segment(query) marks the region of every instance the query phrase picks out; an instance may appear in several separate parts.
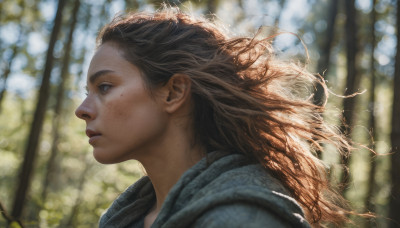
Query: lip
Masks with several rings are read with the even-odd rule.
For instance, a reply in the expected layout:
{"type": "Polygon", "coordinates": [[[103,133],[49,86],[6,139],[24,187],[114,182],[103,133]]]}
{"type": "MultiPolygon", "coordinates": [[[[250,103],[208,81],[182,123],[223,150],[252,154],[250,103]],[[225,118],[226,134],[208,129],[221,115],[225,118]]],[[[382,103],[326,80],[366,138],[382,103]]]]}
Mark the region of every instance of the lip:
{"type": "Polygon", "coordinates": [[[89,138],[89,144],[93,145],[93,144],[101,135],[101,133],[95,131],[90,129],[86,129],[86,134],[89,138]]]}

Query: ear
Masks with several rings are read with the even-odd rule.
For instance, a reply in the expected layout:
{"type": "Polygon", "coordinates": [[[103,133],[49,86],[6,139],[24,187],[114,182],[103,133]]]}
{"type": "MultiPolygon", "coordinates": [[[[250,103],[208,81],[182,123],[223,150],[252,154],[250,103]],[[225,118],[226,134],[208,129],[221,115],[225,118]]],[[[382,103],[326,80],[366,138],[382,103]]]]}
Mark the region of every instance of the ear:
{"type": "Polygon", "coordinates": [[[169,113],[172,113],[184,106],[190,98],[191,81],[189,77],[187,75],[181,74],[174,74],[163,88],[163,91],[166,96],[163,96],[163,102],[165,106],[165,110],[169,113]]]}

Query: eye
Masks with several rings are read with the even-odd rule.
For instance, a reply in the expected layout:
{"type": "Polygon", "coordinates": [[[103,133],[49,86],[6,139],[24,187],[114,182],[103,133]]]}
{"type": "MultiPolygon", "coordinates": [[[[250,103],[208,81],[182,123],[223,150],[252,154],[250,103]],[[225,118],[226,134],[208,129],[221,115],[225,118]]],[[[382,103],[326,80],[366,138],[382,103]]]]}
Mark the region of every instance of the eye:
{"type": "Polygon", "coordinates": [[[105,94],[112,86],[109,84],[100,84],[98,87],[99,91],[101,94],[105,94]]]}
{"type": "Polygon", "coordinates": [[[88,96],[89,92],[88,86],[86,86],[84,87],[85,91],[85,95],[88,96]]]}

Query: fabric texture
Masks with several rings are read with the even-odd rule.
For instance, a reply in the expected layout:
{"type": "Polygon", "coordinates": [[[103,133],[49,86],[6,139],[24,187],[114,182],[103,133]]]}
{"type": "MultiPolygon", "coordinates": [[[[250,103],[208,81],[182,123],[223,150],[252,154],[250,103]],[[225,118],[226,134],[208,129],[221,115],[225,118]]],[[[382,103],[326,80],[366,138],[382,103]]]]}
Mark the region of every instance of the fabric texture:
{"type": "MultiPolygon", "coordinates": [[[[171,189],[152,227],[174,228],[183,227],[310,227],[304,218],[304,214],[300,206],[288,193],[279,181],[266,172],[262,166],[248,161],[244,155],[236,154],[222,155],[218,152],[213,152],[184,173],[177,183],[171,189]]],[[[144,217],[155,202],[155,193],[150,179],[145,176],[131,186],[116,199],[100,220],[99,227],[143,227],[144,217]]]]}

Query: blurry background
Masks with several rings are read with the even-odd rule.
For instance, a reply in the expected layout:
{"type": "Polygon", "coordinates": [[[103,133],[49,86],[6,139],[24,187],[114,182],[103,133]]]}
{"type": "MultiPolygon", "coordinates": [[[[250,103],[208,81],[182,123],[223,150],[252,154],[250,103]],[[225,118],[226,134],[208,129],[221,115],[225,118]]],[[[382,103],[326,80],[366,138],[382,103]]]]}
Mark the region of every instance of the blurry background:
{"type": "MultiPolygon", "coordinates": [[[[101,214],[119,194],[142,175],[141,167],[134,160],[116,165],[100,165],[93,159],[85,132],[85,122],[74,117],[74,110],[84,97],[86,71],[95,47],[95,38],[99,28],[112,19],[115,14],[127,10],[154,10],[160,6],[161,1],[151,0],[0,0],[0,204],[1,208],[0,227],[12,226],[37,227],[96,227],[101,214]]],[[[339,189],[357,212],[373,211],[378,217],[370,220],[357,218],[355,224],[362,227],[400,227],[390,220],[400,218],[400,161],[399,157],[400,135],[400,65],[395,63],[397,43],[396,31],[397,5],[395,0],[183,0],[166,1],[194,14],[215,14],[215,18],[237,35],[252,34],[262,25],[271,33],[292,32],[300,37],[287,33],[272,39],[278,55],[284,59],[307,62],[307,53],[303,41],[309,53],[308,69],[324,76],[332,93],[342,95],[365,92],[354,98],[344,99],[331,94],[325,117],[353,138],[358,149],[349,157],[341,157],[328,149],[327,153],[317,155],[326,161],[332,183],[348,186],[339,189]],[[368,146],[376,151],[375,155],[357,144],[368,146]],[[350,174],[342,169],[343,164],[349,165],[350,174]]],[[[317,92],[314,102],[319,103],[321,97],[317,92]]]]}

